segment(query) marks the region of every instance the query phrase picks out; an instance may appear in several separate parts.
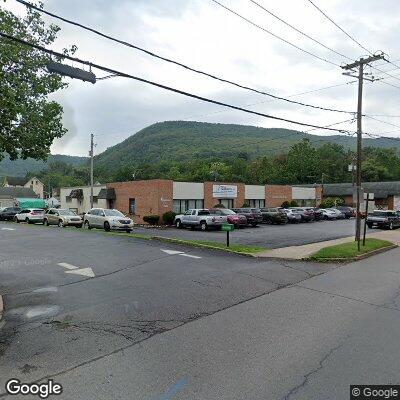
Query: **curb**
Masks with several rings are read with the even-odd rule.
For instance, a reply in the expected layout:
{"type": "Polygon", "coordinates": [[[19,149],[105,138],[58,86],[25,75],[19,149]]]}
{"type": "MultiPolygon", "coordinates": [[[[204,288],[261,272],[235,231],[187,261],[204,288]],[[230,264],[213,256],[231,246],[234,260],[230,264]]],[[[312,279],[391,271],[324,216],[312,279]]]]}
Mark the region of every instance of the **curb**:
{"type": "Polygon", "coordinates": [[[398,245],[394,244],[389,246],[388,246],[374,250],[371,251],[360,255],[355,257],[347,258],[326,258],[314,259],[311,257],[301,259],[306,261],[323,262],[321,263],[328,262],[353,262],[365,259],[370,257],[399,247],[398,245]]]}
{"type": "Polygon", "coordinates": [[[1,328],[1,323],[4,307],[4,305],[2,296],[0,294],[0,326],[1,328]]]}

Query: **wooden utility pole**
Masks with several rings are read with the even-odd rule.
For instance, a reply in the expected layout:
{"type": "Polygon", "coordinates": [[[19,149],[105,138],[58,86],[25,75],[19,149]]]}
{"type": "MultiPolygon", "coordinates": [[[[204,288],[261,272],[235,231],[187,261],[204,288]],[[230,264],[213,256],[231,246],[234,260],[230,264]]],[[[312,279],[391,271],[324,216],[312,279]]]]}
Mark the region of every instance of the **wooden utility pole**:
{"type": "Polygon", "coordinates": [[[90,187],[91,185],[90,194],[90,207],[93,208],[93,196],[94,176],[93,166],[94,148],[94,136],[95,135],[91,134],[91,138],[90,151],[89,156],[90,154],[90,187]]]}
{"type": "Polygon", "coordinates": [[[361,222],[360,207],[362,191],[361,187],[362,183],[361,164],[362,166],[362,106],[363,84],[363,80],[365,79],[373,81],[374,77],[368,78],[364,76],[364,66],[370,63],[384,58],[383,53],[378,55],[374,55],[366,58],[360,58],[360,60],[342,67],[343,69],[352,71],[352,73],[348,72],[344,73],[346,75],[356,77],[358,78],[358,95],[357,118],[357,147],[356,170],[356,220],[355,239],[358,244],[358,250],[360,250],[361,222]],[[352,75],[356,72],[354,68],[358,68],[358,75],[352,75]]]}

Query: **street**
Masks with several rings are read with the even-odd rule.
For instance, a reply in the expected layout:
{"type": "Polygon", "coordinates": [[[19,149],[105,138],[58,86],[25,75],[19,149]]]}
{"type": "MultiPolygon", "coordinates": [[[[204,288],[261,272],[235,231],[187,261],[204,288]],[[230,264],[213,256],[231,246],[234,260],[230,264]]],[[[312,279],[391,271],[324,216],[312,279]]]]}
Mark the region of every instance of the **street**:
{"type": "Polygon", "coordinates": [[[118,236],[107,235],[101,232],[1,223],[0,293],[4,295],[5,313],[0,335],[0,394],[5,396],[5,382],[12,377],[27,383],[52,378],[63,386],[62,399],[257,399],[331,399],[348,398],[349,384],[397,382],[399,350],[396,332],[400,327],[398,296],[400,284],[399,249],[357,263],[344,266],[298,262],[261,261],[256,259],[118,236]]]}

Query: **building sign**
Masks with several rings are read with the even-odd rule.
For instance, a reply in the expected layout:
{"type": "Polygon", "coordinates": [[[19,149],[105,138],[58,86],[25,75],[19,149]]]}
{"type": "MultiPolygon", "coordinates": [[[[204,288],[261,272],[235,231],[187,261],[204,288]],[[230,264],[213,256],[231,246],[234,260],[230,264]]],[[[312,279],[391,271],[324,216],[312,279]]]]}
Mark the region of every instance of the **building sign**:
{"type": "Polygon", "coordinates": [[[237,186],[233,185],[213,185],[213,197],[216,198],[222,199],[229,198],[237,198],[237,186]]]}

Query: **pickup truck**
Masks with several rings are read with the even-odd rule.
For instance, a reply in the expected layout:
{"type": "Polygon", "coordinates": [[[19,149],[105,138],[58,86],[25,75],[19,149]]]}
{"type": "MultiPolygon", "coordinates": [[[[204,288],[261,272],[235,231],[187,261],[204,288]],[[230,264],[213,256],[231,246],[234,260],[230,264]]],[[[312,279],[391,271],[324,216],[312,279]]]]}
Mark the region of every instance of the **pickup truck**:
{"type": "Polygon", "coordinates": [[[392,230],[392,229],[400,227],[400,216],[398,212],[391,210],[386,211],[384,210],[375,210],[366,217],[366,223],[369,228],[376,226],[379,228],[384,228],[392,230]]]}
{"type": "Polygon", "coordinates": [[[188,209],[184,214],[176,215],[174,221],[174,223],[179,230],[179,228],[188,227],[195,228],[197,227],[204,231],[210,228],[219,228],[224,221],[224,217],[220,215],[211,215],[210,210],[206,209],[188,209]]]}

